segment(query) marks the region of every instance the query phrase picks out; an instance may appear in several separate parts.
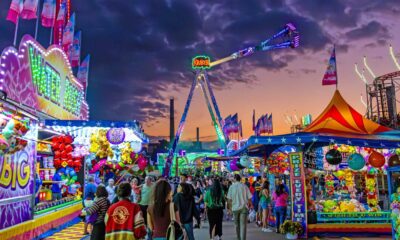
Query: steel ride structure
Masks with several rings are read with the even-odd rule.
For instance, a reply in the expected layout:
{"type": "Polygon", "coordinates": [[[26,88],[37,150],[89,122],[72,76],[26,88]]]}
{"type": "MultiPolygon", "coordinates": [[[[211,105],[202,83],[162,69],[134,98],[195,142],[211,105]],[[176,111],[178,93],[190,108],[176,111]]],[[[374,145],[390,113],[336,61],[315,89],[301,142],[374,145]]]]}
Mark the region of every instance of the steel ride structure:
{"type": "Polygon", "coordinates": [[[368,65],[365,56],[363,61],[365,67],[370,75],[373,79],[372,83],[369,83],[364,75],[364,68],[361,74],[356,65],[355,70],[360,79],[365,83],[367,96],[367,103],[365,104],[367,108],[366,117],[382,125],[390,127],[398,130],[400,126],[399,121],[400,121],[397,109],[397,103],[400,102],[400,98],[395,97],[400,90],[400,65],[396,57],[392,46],[389,47],[389,52],[394,64],[398,71],[385,74],[377,77],[368,65]]]}
{"type": "Polygon", "coordinates": [[[249,56],[259,51],[267,51],[276,49],[293,48],[297,48],[299,45],[299,34],[296,28],[292,23],[287,23],[283,29],[258,45],[249,47],[235,52],[227,57],[211,62],[210,57],[202,55],[203,56],[197,56],[192,59],[192,67],[195,72],[195,76],[192,83],[183,113],[176,132],[175,137],[170,147],[164,169],[163,176],[169,176],[173,158],[182,133],[183,131],[187,115],[196,86],[200,87],[204,95],[206,102],[221,148],[225,149],[226,145],[229,141],[229,137],[223,133],[222,128],[224,123],[222,118],[211,86],[208,77],[207,70],[218,65],[240,58],[249,56]]]}

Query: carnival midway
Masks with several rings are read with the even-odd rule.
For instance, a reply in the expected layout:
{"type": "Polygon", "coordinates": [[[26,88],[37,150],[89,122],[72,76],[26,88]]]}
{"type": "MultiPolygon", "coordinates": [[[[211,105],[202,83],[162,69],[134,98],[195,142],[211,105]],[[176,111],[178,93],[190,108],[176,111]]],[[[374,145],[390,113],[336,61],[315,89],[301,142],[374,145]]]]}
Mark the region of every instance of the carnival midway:
{"type": "Polygon", "coordinates": [[[321,102],[322,112],[314,117],[308,114],[301,117],[285,115],[285,120],[290,127],[290,133],[278,135],[274,134],[273,114],[245,116],[252,119],[252,135],[247,138],[243,136],[244,127],[237,113],[223,116],[217,103],[218,93],[214,91],[210,77],[217,66],[235,65],[259,55],[280,54],[300,54],[304,35],[295,21],[273,27],[274,34],[251,44],[222,58],[212,57],[206,53],[189,57],[191,66],[186,71],[194,73],[187,98],[175,132],[174,99],[170,99],[170,138],[154,144],[143,129],[143,123],[134,119],[127,121],[113,121],[106,119],[91,119],[90,108],[87,97],[91,82],[97,80],[89,77],[90,55],[81,56],[82,41],[86,31],[77,29],[79,16],[72,0],[11,0],[9,9],[0,9],[1,18],[14,27],[14,37],[1,52],[0,63],[0,239],[117,239],[220,239],[400,239],[400,132],[397,94],[400,84],[400,69],[395,50],[391,45],[386,57],[391,59],[395,71],[376,76],[368,65],[366,56],[363,61],[365,71],[355,64],[354,78],[358,78],[365,84],[366,100],[361,99],[367,111],[359,113],[342,95],[339,83],[340,72],[337,68],[336,47],[331,45],[326,72],[322,77],[322,85],[332,89],[330,102],[321,102]],[[217,138],[212,149],[206,149],[199,140],[188,146],[181,140],[195,91],[201,91],[217,138]],[[22,32],[21,27],[28,22],[35,23],[34,32],[22,32]],[[46,41],[37,40],[42,28],[51,31],[46,41]],[[372,82],[367,80],[366,74],[373,76],[372,82]]]}

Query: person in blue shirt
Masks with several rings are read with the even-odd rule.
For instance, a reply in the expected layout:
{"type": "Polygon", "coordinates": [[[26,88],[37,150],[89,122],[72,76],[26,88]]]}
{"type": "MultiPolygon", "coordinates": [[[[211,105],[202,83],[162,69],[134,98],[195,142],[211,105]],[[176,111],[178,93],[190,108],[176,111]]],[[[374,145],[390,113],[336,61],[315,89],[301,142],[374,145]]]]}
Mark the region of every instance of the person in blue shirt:
{"type": "MultiPolygon", "coordinates": [[[[91,207],[94,201],[97,188],[94,182],[94,177],[90,176],[89,175],[88,182],[84,189],[84,196],[83,200],[84,200],[83,204],[85,208],[87,208],[91,207]]],[[[85,222],[84,220],[84,235],[90,234],[88,232],[88,222],[89,218],[86,218],[85,222]]]]}
{"type": "Polygon", "coordinates": [[[52,193],[52,200],[58,200],[62,198],[61,189],[62,181],[62,177],[65,172],[62,170],[58,170],[54,175],[52,181],[54,182],[52,185],[52,189],[51,187],[52,193]]]}

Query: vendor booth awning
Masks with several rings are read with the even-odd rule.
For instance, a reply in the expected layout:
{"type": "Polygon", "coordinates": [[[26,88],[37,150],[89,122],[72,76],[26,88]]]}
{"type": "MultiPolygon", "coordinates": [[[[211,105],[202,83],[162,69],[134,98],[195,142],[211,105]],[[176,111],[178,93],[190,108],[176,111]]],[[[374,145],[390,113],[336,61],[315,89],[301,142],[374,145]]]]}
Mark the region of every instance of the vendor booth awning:
{"type": "Polygon", "coordinates": [[[364,134],[375,134],[392,130],[392,129],[386,127],[372,121],[364,117],[348,104],[341,95],[339,91],[336,90],[333,97],[328,105],[325,109],[303,132],[328,133],[341,133],[364,134]]]}
{"type": "MultiPolygon", "coordinates": [[[[254,136],[250,137],[245,146],[229,155],[238,155],[245,151],[252,151],[256,152],[261,147],[273,149],[283,145],[289,145],[325,146],[331,144],[344,144],[356,146],[375,148],[400,148],[400,132],[381,125],[365,118],[347,103],[343,98],[337,89],[332,99],[321,115],[317,118],[302,132],[291,134],[272,136],[254,136]]],[[[271,150],[267,150],[269,153],[271,150]]]]}

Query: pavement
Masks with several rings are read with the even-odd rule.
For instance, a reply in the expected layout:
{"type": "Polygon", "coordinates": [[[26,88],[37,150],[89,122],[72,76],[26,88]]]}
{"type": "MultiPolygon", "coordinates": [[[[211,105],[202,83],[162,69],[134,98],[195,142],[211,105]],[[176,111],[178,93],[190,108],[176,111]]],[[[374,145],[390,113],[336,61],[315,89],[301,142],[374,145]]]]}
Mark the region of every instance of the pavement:
{"type": "MultiPolygon", "coordinates": [[[[266,240],[281,240],[285,239],[284,235],[275,233],[274,232],[270,233],[265,233],[261,231],[261,228],[258,228],[255,223],[249,223],[247,226],[247,240],[260,240],[258,239],[266,240]]],[[[224,221],[223,226],[223,233],[222,240],[236,240],[235,226],[233,221],[224,221]]],[[[206,240],[210,239],[209,236],[209,228],[207,222],[202,225],[201,229],[195,229],[194,234],[196,240],[206,240]]],[[[364,238],[366,237],[360,238],[349,237],[335,238],[321,238],[315,237],[309,239],[316,240],[366,240],[364,239],[373,240],[388,240],[392,239],[391,237],[375,238],[364,238]]]]}
{"type": "MultiPolygon", "coordinates": [[[[83,223],[81,222],[73,226],[55,234],[45,239],[48,240],[89,240],[89,235],[84,236],[82,235],[83,227],[83,223]]],[[[265,233],[261,231],[261,228],[258,228],[255,223],[249,223],[247,226],[247,240],[257,240],[261,239],[270,240],[283,240],[285,239],[284,235],[278,234],[273,232],[269,233],[265,233]]],[[[224,221],[223,226],[223,234],[222,239],[227,240],[236,240],[235,226],[233,221],[224,221]]],[[[209,240],[209,230],[208,221],[202,224],[201,229],[194,229],[195,240],[209,240]]],[[[332,238],[319,238],[315,237],[309,239],[316,240],[362,240],[366,239],[371,240],[380,240],[384,239],[389,240],[392,238],[391,237],[383,238],[356,238],[352,237],[332,238]]]]}

